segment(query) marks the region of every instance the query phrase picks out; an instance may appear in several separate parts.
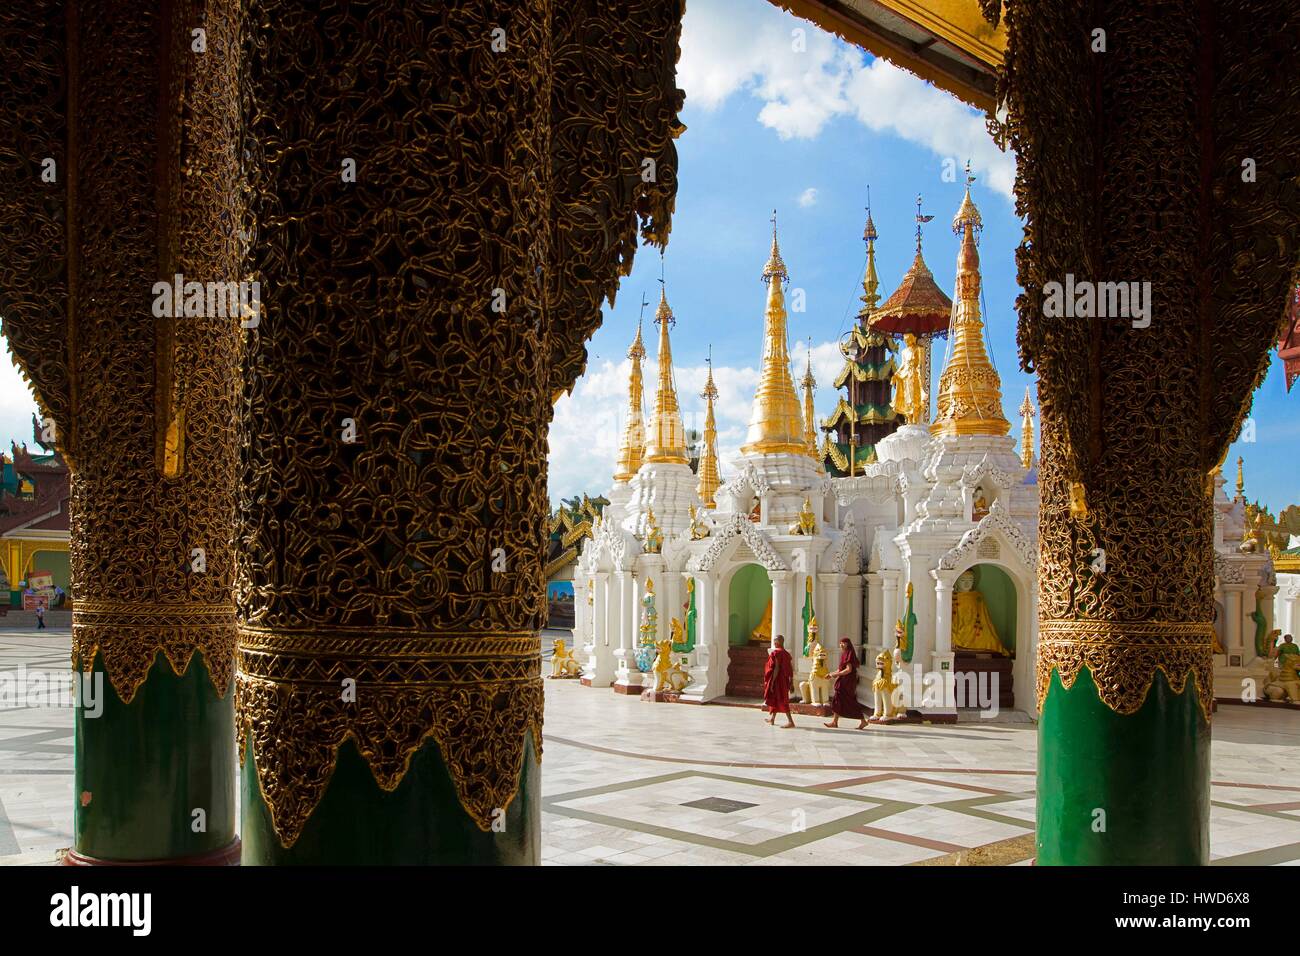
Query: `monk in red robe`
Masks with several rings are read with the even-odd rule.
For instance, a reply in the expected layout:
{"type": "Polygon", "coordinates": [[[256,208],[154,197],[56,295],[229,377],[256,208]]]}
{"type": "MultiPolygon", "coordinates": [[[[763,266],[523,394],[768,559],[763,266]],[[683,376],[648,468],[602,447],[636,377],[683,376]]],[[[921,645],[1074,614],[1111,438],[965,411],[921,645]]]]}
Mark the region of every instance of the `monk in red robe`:
{"type": "Polygon", "coordinates": [[[823,725],[829,728],[837,728],[841,716],[860,719],[858,730],[867,728],[866,714],[856,697],[858,681],[858,661],[857,654],[848,638],[840,638],[841,656],[837,670],[828,675],[835,680],[831,705],[833,713],[832,721],[823,725]]]}
{"type": "Polygon", "coordinates": [[[764,672],[764,693],[765,709],[769,712],[770,716],[767,722],[773,725],[777,713],[784,713],[788,721],[783,727],[795,727],[790,710],[789,700],[793,678],[793,662],[790,654],[784,648],[784,636],[778,635],[774,640],[774,646],[766,660],[764,672]]]}

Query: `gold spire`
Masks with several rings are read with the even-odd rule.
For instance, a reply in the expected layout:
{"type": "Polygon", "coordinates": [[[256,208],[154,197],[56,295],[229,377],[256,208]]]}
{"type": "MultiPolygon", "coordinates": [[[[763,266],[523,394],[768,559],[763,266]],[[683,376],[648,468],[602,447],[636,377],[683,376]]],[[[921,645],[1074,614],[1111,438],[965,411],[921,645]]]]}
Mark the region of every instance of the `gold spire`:
{"type": "Polygon", "coordinates": [[[816,461],[820,462],[816,437],[813,391],[816,385],[811,366],[811,337],[808,341],[807,363],[805,375],[801,381],[803,392],[803,432],[807,454],[816,461]]]}
{"type": "Polygon", "coordinates": [[[979,311],[980,273],[974,233],[981,226],[979,214],[970,196],[971,177],[968,163],[966,194],[953,224],[954,231],[963,236],[957,262],[956,292],[951,327],[951,345],[947,363],[940,377],[937,415],[931,427],[932,433],[939,435],[1006,435],[1011,427],[1002,412],[999,376],[990,361],[983,340],[983,325],[979,311]]]}
{"type": "Polygon", "coordinates": [[[1026,386],[1025,399],[1019,409],[1022,419],[1021,458],[1022,464],[1027,470],[1032,468],[1034,461],[1033,424],[1034,410],[1030,395],[1030,387],[1026,386]]]}
{"type": "Polygon", "coordinates": [[[868,195],[867,217],[863,235],[867,250],[867,264],[863,280],[864,293],[861,299],[863,306],[860,312],[860,318],[865,322],[878,307],[880,299],[879,292],[879,281],[876,269],[874,244],[878,235],[871,216],[869,201],[869,186],[868,195]]]}
{"type": "Polygon", "coordinates": [[[709,508],[716,508],[715,494],[720,482],[717,454],[717,437],[714,405],[718,392],[712,375],[710,347],[709,367],[707,380],[701,395],[706,401],[706,414],[703,437],[703,446],[698,467],[698,477],[697,492],[704,505],[709,508]]]}
{"type": "Polygon", "coordinates": [[[661,298],[654,321],[660,326],[658,350],[658,379],[655,406],[647,431],[645,454],[645,462],[688,464],[685,434],[674,384],[669,327],[676,322],[666,300],[666,295],[661,286],[661,298]]]}
{"type": "MultiPolygon", "coordinates": [[[[617,461],[614,481],[626,482],[637,472],[642,463],[645,450],[645,435],[642,410],[643,386],[641,363],[646,353],[642,341],[641,322],[639,318],[636,336],[627,354],[632,363],[629,381],[629,398],[626,427],[617,461]]],[[[643,310],[645,304],[643,296],[643,310]]]]}
{"type": "Polygon", "coordinates": [[[1240,455],[1237,460],[1236,498],[1244,498],[1244,483],[1243,464],[1244,460],[1240,455]]]}
{"type": "Polygon", "coordinates": [[[788,273],[780,255],[776,230],[776,216],[774,210],[771,254],[761,276],[768,287],[761,372],[745,443],[740,450],[744,453],[784,453],[803,454],[807,451],[801,414],[790,371],[786,318],[782,282],[788,280],[788,273]]]}

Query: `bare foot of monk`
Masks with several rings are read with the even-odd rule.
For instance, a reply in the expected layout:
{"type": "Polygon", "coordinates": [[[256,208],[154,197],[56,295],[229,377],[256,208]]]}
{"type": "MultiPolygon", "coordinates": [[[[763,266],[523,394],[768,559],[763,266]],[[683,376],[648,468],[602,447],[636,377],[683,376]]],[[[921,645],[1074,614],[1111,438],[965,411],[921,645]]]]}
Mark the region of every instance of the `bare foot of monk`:
{"type": "Polygon", "coordinates": [[[788,715],[788,723],[782,726],[787,729],[796,727],[792,719],[788,715]]]}
{"type": "Polygon", "coordinates": [[[838,727],[838,717],[836,716],[832,721],[828,723],[824,723],[824,727],[834,729],[838,727]]]}
{"type": "Polygon", "coordinates": [[[861,730],[866,729],[868,725],[867,721],[864,717],[856,729],[861,730]]]}

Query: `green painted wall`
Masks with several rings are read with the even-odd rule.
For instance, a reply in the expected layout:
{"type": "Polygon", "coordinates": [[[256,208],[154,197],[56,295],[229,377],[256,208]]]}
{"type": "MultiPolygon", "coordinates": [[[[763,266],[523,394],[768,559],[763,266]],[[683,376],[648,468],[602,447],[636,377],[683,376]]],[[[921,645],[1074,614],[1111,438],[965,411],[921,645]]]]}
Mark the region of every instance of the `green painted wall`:
{"type": "Polygon", "coordinates": [[[975,588],[983,595],[999,639],[1008,650],[1014,652],[1017,629],[1017,595],[1014,582],[1001,567],[990,564],[980,564],[973,568],[976,574],[975,588]]]}
{"type": "Polygon", "coordinates": [[[741,567],[733,576],[729,588],[728,636],[730,645],[739,645],[748,642],[752,632],[760,623],[771,596],[771,588],[767,573],[760,565],[749,564],[741,567]]]}

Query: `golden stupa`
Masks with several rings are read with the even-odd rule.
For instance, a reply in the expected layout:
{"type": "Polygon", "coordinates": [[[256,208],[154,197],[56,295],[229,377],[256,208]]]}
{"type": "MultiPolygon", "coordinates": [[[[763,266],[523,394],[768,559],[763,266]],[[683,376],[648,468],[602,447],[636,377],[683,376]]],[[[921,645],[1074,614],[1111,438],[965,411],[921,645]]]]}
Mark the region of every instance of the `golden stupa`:
{"type": "Polygon", "coordinates": [[[983,226],[970,194],[971,178],[968,173],[965,197],[953,222],[954,231],[963,237],[957,261],[956,300],[952,315],[949,356],[939,380],[937,412],[930,431],[936,435],[1007,435],[1011,426],[1003,415],[999,377],[992,365],[985,347],[979,304],[980,282],[979,261],[974,232],[983,226]]]}
{"type": "Polygon", "coordinates": [[[658,350],[658,371],[655,407],[646,431],[645,462],[689,465],[684,429],[674,384],[669,329],[675,320],[666,300],[666,294],[661,287],[661,298],[654,321],[660,326],[658,350]]]}
{"type": "Polygon", "coordinates": [[[626,482],[637,472],[643,461],[645,449],[645,437],[642,408],[643,388],[641,363],[646,353],[642,342],[641,325],[639,320],[636,336],[627,354],[631,362],[631,372],[629,380],[629,399],[626,425],[618,456],[614,477],[615,481],[626,482]]]}
{"type": "Polygon", "coordinates": [[[719,394],[713,379],[710,354],[708,377],[701,396],[706,402],[706,415],[703,434],[703,445],[698,466],[697,492],[705,507],[716,508],[715,494],[720,482],[717,452],[717,435],[714,403],[719,394]]]}
{"type": "Polygon", "coordinates": [[[788,273],[779,252],[774,212],[771,254],[762,274],[763,280],[768,286],[761,375],[754,401],[745,444],[740,447],[743,454],[768,453],[807,454],[807,449],[801,413],[790,370],[783,282],[788,280],[788,273]]]}

